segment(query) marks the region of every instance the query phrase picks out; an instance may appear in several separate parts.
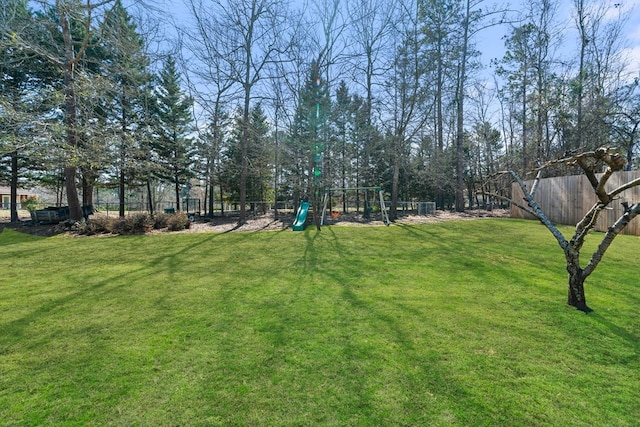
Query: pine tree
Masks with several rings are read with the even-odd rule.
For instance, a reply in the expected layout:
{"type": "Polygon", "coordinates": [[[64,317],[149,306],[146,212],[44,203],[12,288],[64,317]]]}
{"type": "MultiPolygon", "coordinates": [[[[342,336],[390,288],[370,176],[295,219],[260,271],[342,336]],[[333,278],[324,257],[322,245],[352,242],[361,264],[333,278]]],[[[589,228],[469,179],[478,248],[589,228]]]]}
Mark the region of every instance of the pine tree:
{"type": "Polygon", "coordinates": [[[109,80],[109,90],[104,100],[103,111],[105,121],[114,125],[114,133],[118,136],[111,148],[114,156],[113,168],[119,184],[120,217],[123,217],[125,212],[125,195],[126,185],[141,185],[146,177],[145,173],[146,165],[140,132],[144,127],[144,112],[146,97],[146,88],[151,78],[147,70],[149,60],[144,51],[144,39],[138,34],[136,25],[127,11],[118,0],[107,17],[101,43],[102,70],[109,80]]]}
{"type": "Polygon", "coordinates": [[[187,184],[188,180],[192,175],[191,167],[193,162],[193,146],[190,134],[192,130],[192,116],[191,112],[192,100],[186,96],[180,87],[180,76],[176,68],[175,60],[170,55],[165,62],[164,66],[159,75],[159,81],[155,89],[154,115],[157,121],[156,137],[152,144],[156,166],[156,174],[161,179],[174,184],[176,209],[180,211],[180,194],[181,186],[187,184]]]}
{"type": "Polygon", "coordinates": [[[44,141],[50,138],[38,138],[42,128],[39,124],[44,121],[45,116],[51,117],[50,108],[51,83],[59,77],[49,63],[17,46],[15,42],[18,37],[36,37],[39,32],[26,1],[21,0],[3,1],[0,11],[0,118],[0,182],[9,183],[11,190],[9,207],[11,222],[18,221],[18,206],[17,193],[18,185],[33,181],[35,173],[43,168],[45,157],[50,159],[54,157],[52,151],[38,145],[37,141],[44,141]]]}
{"type": "Polygon", "coordinates": [[[308,77],[300,94],[294,122],[290,130],[288,140],[289,152],[295,156],[292,160],[297,170],[293,173],[298,176],[299,180],[294,191],[298,197],[303,194],[311,197],[317,226],[319,230],[319,205],[325,180],[323,172],[325,143],[328,138],[327,120],[331,106],[327,84],[321,77],[320,66],[316,60],[311,63],[308,77]]]}
{"type": "Polygon", "coordinates": [[[237,113],[233,134],[227,151],[223,169],[225,188],[233,194],[233,199],[239,202],[240,186],[240,178],[242,166],[242,153],[241,140],[244,131],[248,129],[249,134],[246,150],[248,168],[246,172],[246,191],[247,201],[251,202],[254,208],[253,202],[266,200],[268,189],[272,180],[272,170],[270,160],[272,148],[269,136],[269,128],[266,116],[260,102],[250,110],[250,122],[245,130],[242,112],[237,113]]]}

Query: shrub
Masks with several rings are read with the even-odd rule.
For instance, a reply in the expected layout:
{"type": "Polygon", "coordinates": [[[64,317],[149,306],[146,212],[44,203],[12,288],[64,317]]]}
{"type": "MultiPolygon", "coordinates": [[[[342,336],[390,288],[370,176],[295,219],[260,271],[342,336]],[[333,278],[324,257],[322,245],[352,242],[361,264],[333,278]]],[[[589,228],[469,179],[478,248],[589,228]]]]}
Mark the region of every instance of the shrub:
{"type": "Polygon", "coordinates": [[[135,234],[143,234],[151,230],[153,226],[153,219],[147,214],[137,214],[116,220],[113,226],[113,233],[124,235],[135,234]]]}
{"type": "Polygon", "coordinates": [[[153,228],[156,229],[160,229],[167,228],[171,217],[176,216],[173,214],[162,213],[158,213],[154,215],[154,219],[153,228]]]}
{"type": "Polygon", "coordinates": [[[169,216],[168,220],[167,227],[169,231],[180,231],[189,228],[190,223],[186,214],[181,212],[169,216]]]}
{"type": "Polygon", "coordinates": [[[88,220],[84,223],[79,223],[78,228],[79,234],[90,235],[110,233],[114,232],[114,227],[116,219],[105,216],[97,216],[88,220]]]}

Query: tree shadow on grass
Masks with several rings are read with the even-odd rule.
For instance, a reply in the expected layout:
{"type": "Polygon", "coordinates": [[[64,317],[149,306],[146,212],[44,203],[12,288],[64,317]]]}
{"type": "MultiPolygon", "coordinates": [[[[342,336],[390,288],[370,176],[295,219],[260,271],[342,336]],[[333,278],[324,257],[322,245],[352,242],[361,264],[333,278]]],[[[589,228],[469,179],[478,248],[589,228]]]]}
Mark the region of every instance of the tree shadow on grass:
{"type": "MultiPolygon", "coordinates": [[[[138,280],[145,278],[148,274],[149,269],[157,273],[167,269],[170,275],[172,270],[177,270],[176,262],[180,262],[180,255],[197,250],[201,246],[206,244],[217,238],[221,234],[201,234],[199,239],[193,243],[173,251],[169,248],[144,264],[140,268],[121,274],[111,275],[107,277],[102,277],[92,285],[87,285],[87,277],[77,277],[84,282],[78,284],[77,289],[61,297],[51,299],[35,307],[31,312],[4,325],[3,334],[6,340],[5,347],[17,342],[24,334],[24,329],[33,323],[57,311],[59,308],[86,297],[87,294],[91,294],[109,286],[112,286],[114,282],[120,283],[119,288],[130,286],[138,280]]],[[[138,238],[141,236],[128,236],[123,238],[138,238]]],[[[7,350],[0,348],[0,353],[7,350]]],[[[42,239],[41,236],[34,239],[42,239]]],[[[21,239],[21,244],[25,241],[21,239]]]]}
{"type": "Polygon", "coordinates": [[[640,353],[640,337],[636,334],[614,323],[609,319],[596,311],[591,311],[588,316],[589,318],[594,320],[598,323],[610,330],[615,335],[624,340],[635,349],[636,354],[640,353]]]}
{"type": "MultiPolygon", "coordinates": [[[[416,341],[429,342],[429,333],[417,333],[404,323],[410,318],[409,324],[423,324],[434,320],[426,318],[424,312],[398,299],[396,294],[385,298],[380,295],[370,300],[367,293],[384,284],[376,284],[375,273],[368,280],[360,275],[349,274],[350,265],[333,268],[322,268],[323,259],[318,250],[327,251],[327,245],[342,259],[358,259],[354,252],[359,249],[346,246],[330,227],[324,227],[322,236],[324,244],[321,249],[314,245],[318,240],[319,233],[307,234],[307,246],[301,262],[323,278],[328,289],[339,289],[337,307],[343,306],[351,319],[345,320],[352,331],[361,330],[363,334],[371,333],[371,337],[359,336],[344,337],[341,355],[335,362],[357,370],[358,374],[344,379],[345,384],[350,383],[352,405],[368,413],[372,420],[394,419],[399,422],[409,422],[401,417],[404,411],[411,413],[417,404],[434,411],[430,406],[437,406],[436,417],[456,419],[457,399],[465,399],[466,414],[460,414],[463,419],[473,413],[485,413],[491,410],[470,393],[467,386],[456,381],[454,372],[448,367],[450,355],[442,355],[416,341]],[[386,394],[387,386],[400,398],[391,405],[390,397],[379,399],[386,394]],[[387,413],[379,407],[380,403],[401,409],[398,413],[387,413]],[[388,349],[378,348],[370,344],[377,341],[388,344],[388,349]],[[411,366],[411,372],[395,370],[394,366],[411,366]]],[[[418,228],[414,233],[422,239],[422,229],[418,228]]]]}

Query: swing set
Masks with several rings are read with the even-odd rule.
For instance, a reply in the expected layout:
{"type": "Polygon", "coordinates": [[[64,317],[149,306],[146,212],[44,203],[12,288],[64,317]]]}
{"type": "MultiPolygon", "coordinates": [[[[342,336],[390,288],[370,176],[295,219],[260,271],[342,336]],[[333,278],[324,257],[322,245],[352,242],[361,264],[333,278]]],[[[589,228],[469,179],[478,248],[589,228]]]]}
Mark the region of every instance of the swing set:
{"type": "MultiPolygon", "coordinates": [[[[327,213],[327,206],[332,194],[337,193],[341,193],[346,207],[346,198],[347,192],[354,191],[356,192],[363,191],[365,195],[363,218],[370,219],[374,209],[369,200],[369,196],[370,192],[375,195],[377,193],[379,205],[379,210],[381,214],[382,220],[387,226],[390,225],[390,221],[384,200],[383,192],[381,187],[352,187],[348,188],[334,188],[325,190],[320,225],[324,225],[324,221],[327,213]]],[[[335,219],[339,217],[339,213],[330,209],[330,215],[335,219]]],[[[374,195],[373,200],[375,205],[376,198],[374,195]]]]}

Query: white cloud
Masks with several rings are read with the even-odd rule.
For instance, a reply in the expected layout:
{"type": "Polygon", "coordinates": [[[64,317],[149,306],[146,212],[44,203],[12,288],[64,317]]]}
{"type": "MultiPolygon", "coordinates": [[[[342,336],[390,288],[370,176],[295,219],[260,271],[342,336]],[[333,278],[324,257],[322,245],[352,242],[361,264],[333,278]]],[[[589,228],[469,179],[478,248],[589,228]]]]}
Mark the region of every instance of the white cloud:
{"type": "Polygon", "coordinates": [[[618,18],[618,16],[623,16],[634,13],[638,13],[640,10],[640,0],[610,0],[606,6],[607,8],[607,12],[604,19],[610,20],[614,20],[618,18]]]}
{"type": "Polygon", "coordinates": [[[640,74],[640,44],[635,45],[635,46],[623,49],[622,54],[626,60],[627,64],[627,69],[628,73],[630,73],[632,77],[638,77],[640,74]]]}

